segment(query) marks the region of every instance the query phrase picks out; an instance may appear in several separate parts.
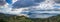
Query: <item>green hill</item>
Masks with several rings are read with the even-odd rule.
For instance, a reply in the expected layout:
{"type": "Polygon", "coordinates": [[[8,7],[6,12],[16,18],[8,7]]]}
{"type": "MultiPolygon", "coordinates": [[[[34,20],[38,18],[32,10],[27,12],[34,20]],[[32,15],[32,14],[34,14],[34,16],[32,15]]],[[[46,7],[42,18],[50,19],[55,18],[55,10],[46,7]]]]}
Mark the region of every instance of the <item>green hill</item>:
{"type": "Polygon", "coordinates": [[[39,18],[34,18],[36,19],[32,18],[28,18],[24,16],[6,16],[5,14],[1,14],[0,12],[0,22],[60,22],[60,15],[51,17],[49,18],[43,18],[45,19],[39,18]]]}

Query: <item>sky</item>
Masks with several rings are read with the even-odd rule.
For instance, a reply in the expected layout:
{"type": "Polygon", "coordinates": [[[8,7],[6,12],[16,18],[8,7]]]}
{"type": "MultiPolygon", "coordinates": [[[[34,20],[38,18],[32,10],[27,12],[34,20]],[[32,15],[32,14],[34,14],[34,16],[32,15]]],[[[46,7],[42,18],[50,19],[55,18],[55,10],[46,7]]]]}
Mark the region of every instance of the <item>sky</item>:
{"type": "Polygon", "coordinates": [[[5,1],[9,4],[12,4],[12,0],[7,0],[5,1]]]}
{"type": "MultiPolygon", "coordinates": [[[[57,9],[60,9],[60,4],[55,2],[52,0],[6,0],[5,2],[6,4],[1,3],[4,5],[1,6],[0,4],[0,13],[10,14],[14,14],[19,16],[22,15],[27,16],[31,18],[46,18],[54,16],[60,13],[60,10],[57,9]],[[47,14],[42,14],[44,13],[49,13],[47,14]],[[56,10],[58,11],[53,11],[56,10]],[[48,11],[49,10],[51,11],[48,11]]],[[[3,2],[3,1],[2,0],[2,2],[3,2]]]]}

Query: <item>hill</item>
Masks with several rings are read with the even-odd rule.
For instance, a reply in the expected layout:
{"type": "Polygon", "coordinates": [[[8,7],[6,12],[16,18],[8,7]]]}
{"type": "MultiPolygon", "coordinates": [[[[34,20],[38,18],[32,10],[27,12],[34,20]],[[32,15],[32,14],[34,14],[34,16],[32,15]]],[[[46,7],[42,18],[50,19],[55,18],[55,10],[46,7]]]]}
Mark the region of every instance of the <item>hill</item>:
{"type": "Polygon", "coordinates": [[[4,14],[0,13],[0,22],[60,22],[60,15],[47,18],[41,19],[43,18],[37,18],[33,19],[35,18],[30,18],[23,16],[17,16],[13,15],[11,16],[7,16],[4,14]]]}

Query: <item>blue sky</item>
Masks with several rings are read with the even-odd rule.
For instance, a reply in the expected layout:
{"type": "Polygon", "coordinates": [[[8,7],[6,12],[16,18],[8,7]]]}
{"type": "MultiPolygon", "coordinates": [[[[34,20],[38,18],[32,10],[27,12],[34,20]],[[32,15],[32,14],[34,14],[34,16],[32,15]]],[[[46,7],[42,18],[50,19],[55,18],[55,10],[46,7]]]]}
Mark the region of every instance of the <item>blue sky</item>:
{"type": "Polygon", "coordinates": [[[5,1],[9,4],[12,4],[12,0],[7,0],[5,1]]]}

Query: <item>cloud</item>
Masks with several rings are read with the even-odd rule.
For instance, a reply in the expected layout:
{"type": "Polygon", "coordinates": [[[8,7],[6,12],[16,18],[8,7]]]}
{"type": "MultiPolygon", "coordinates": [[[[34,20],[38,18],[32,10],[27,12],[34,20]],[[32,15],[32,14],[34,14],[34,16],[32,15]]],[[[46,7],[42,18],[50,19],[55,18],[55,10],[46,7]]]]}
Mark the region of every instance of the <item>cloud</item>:
{"type": "Polygon", "coordinates": [[[5,1],[9,4],[12,4],[12,0],[7,0],[5,1]]]}
{"type": "Polygon", "coordinates": [[[34,2],[39,3],[46,1],[44,0],[34,0],[34,2]]]}
{"type": "Polygon", "coordinates": [[[5,5],[6,2],[4,0],[0,0],[0,6],[3,5],[5,5]]]}
{"type": "Polygon", "coordinates": [[[8,5],[6,4],[6,6],[0,6],[1,8],[0,8],[0,13],[5,13],[5,14],[14,14],[20,16],[20,15],[29,16],[30,18],[47,18],[52,16],[55,16],[55,13],[57,15],[60,11],[54,11],[52,9],[54,9],[55,7],[53,7],[55,4],[53,4],[51,1],[49,2],[44,1],[44,2],[38,3],[39,5],[36,6],[30,6],[31,4],[26,2],[32,2],[32,4],[35,4],[35,3],[33,3],[31,0],[28,0],[22,4],[21,4],[22,2],[20,3],[20,1],[15,2],[16,3],[16,5],[14,4],[14,6],[13,6],[14,8],[12,8],[12,5],[8,5]],[[30,7],[23,7],[23,6],[26,6],[29,5],[30,7]],[[48,14],[40,14],[40,13],[48,13],[48,14]],[[51,9],[52,11],[46,11],[46,10],[50,10],[51,9]],[[27,3],[27,5],[25,5],[24,3],[27,3]],[[14,9],[14,8],[19,8],[19,9],[14,9]],[[24,5],[21,7],[21,5],[24,5]],[[36,14],[34,14],[35,12],[36,14]],[[6,6],[8,6],[6,7],[6,6]],[[22,7],[23,7],[23,8],[22,7]],[[45,10],[45,11],[44,10],[45,10]],[[57,13],[57,14],[56,13],[57,13]]]}
{"type": "Polygon", "coordinates": [[[29,15],[31,19],[32,18],[48,18],[54,16],[54,15],[50,14],[52,15],[48,14],[50,15],[44,14],[39,14],[41,15],[35,14],[31,15],[29,15]]]}
{"type": "Polygon", "coordinates": [[[45,0],[19,0],[14,3],[12,8],[21,8],[22,6],[22,8],[26,7],[35,6],[40,5],[37,3],[40,3],[44,1],[45,0]]]}
{"type": "Polygon", "coordinates": [[[54,3],[59,3],[60,5],[60,0],[53,0],[56,2],[54,3]]]}

